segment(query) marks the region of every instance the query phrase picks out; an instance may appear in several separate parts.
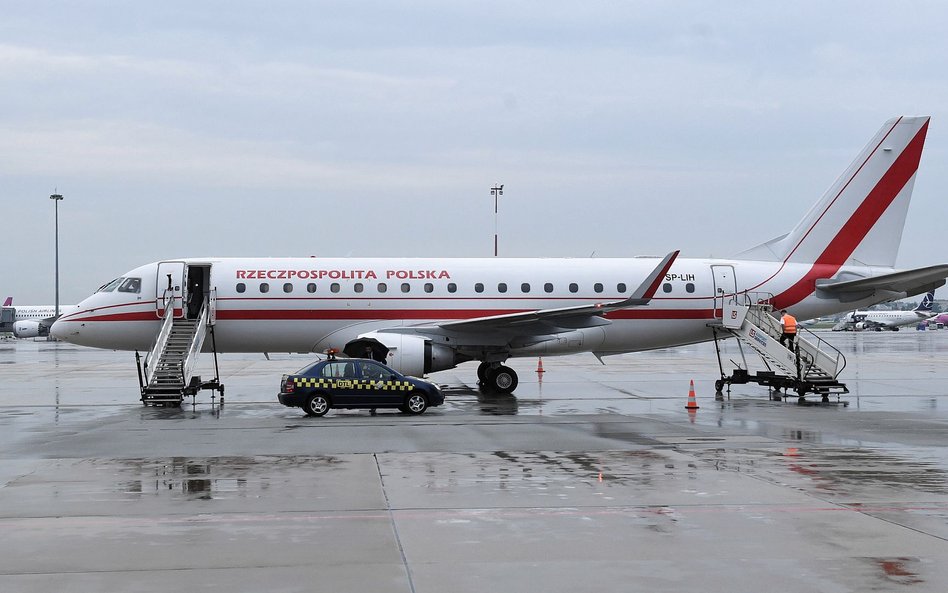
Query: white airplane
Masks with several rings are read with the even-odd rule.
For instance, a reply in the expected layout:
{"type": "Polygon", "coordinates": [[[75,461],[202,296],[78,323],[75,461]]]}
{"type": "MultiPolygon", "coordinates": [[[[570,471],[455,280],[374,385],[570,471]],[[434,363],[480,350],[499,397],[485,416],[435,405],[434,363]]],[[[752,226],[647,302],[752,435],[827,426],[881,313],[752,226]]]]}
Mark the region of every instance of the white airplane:
{"type": "Polygon", "coordinates": [[[216,352],[321,352],[334,347],[353,357],[369,354],[412,376],[448,369],[467,361],[479,360],[478,377],[490,390],[511,393],[518,383],[517,374],[503,363],[510,358],[592,353],[598,357],[712,340],[711,324],[720,319],[726,299],[771,297],[776,309],[786,308],[802,320],[926,292],[946,283],[948,264],[896,272],[894,265],[930,117],[900,117],[887,121],[850,166],[790,232],[730,259],[684,259],[675,251],[662,258],[598,259],[284,258],[190,258],[155,262],[130,270],[80,303],[78,310],[62,316],[51,329],[54,336],[73,343],[100,348],[147,351],[155,344],[164,311],[165,293],[173,294],[176,315],[191,315],[191,297],[208,298],[214,320],[216,352]]]}
{"type": "Polygon", "coordinates": [[[921,302],[913,311],[875,311],[871,310],[855,311],[843,319],[844,329],[862,330],[867,329],[899,331],[900,326],[921,322],[934,316],[932,309],[934,298],[934,291],[929,291],[921,302]]]}
{"type": "MultiPolygon", "coordinates": [[[[57,316],[55,305],[41,305],[13,306],[13,297],[6,297],[2,308],[13,312],[9,320],[10,325],[9,329],[17,338],[29,338],[47,335],[57,316]]],[[[60,314],[76,309],[77,305],[60,305],[59,310],[60,314]]],[[[7,322],[7,314],[2,316],[3,321],[7,322]]]]}

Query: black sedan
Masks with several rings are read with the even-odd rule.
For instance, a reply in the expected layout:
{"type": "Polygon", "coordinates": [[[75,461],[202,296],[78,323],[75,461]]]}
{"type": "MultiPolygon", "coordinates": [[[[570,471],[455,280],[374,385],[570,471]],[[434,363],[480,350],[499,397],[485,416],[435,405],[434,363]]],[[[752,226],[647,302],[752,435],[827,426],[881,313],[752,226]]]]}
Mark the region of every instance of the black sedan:
{"type": "Polygon", "coordinates": [[[308,416],[323,416],[331,408],[395,408],[407,414],[422,414],[431,406],[439,406],[444,402],[444,396],[436,385],[427,381],[404,375],[374,360],[349,358],[345,359],[331,358],[310,364],[296,373],[282,376],[278,397],[281,404],[291,407],[301,407],[308,416]]]}

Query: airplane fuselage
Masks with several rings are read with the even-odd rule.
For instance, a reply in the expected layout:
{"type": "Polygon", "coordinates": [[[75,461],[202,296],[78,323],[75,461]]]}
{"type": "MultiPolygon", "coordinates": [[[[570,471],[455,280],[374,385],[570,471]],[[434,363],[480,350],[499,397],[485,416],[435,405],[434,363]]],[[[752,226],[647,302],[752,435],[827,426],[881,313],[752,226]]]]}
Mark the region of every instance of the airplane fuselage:
{"type": "MultiPolygon", "coordinates": [[[[98,292],[81,302],[76,311],[62,317],[56,330],[73,343],[113,349],[149,350],[161,326],[162,298],[170,283],[178,308],[189,299],[184,273],[191,268],[206,268],[208,293],[215,321],[215,343],[218,352],[318,352],[341,347],[357,336],[378,329],[484,317],[526,311],[623,300],[656,265],[655,257],[620,259],[549,259],[267,258],[205,258],[152,263],[130,271],[122,278],[140,278],[139,292],[98,292]]],[[[709,324],[719,317],[723,298],[772,299],[777,308],[788,308],[801,319],[850,310],[854,304],[814,297],[812,277],[819,275],[813,264],[702,259],[677,259],[667,273],[649,305],[610,312],[603,317],[610,323],[569,332],[552,341],[517,343],[514,331],[483,337],[502,346],[505,339],[511,357],[589,352],[612,354],[680,345],[710,339],[709,324]]],[[[838,270],[870,277],[891,269],[846,266],[838,270]]]]}

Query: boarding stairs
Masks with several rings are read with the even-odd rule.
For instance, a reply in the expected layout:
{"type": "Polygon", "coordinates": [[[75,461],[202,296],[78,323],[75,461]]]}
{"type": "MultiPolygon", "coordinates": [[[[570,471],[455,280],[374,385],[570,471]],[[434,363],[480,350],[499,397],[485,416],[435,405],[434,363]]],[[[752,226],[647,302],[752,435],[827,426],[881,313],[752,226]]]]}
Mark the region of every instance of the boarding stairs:
{"type": "Polygon", "coordinates": [[[845,357],[840,351],[812,332],[798,326],[794,348],[790,349],[779,342],[782,332],[780,322],[774,315],[770,295],[745,293],[742,298],[733,298],[722,306],[720,323],[711,326],[715,329],[716,347],[718,329],[737,338],[740,344],[749,346],[759,355],[767,370],[752,374],[748,371],[746,360],[728,377],[724,372],[719,349],[717,348],[721,377],[715,384],[718,392],[726,384],[754,382],[775,389],[779,398],[779,389],[796,391],[801,401],[807,393],[819,394],[826,403],[830,396],[848,393],[846,385],[836,380],[846,364],[845,357]]]}
{"type": "MultiPolygon", "coordinates": [[[[144,359],[144,364],[139,366],[139,376],[143,405],[180,405],[186,395],[194,396],[201,389],[215,389],[220,392],[222,404],[224,391],[219,379],[219,372],[212,381],[204,382],[192,372],[208,335],[213,338],[213,326],[211,312],[212,299],[205,299],[196,318],[190,319],[185,317],[180,310],[176,311],[174,306],[175,300],[174,295],[166,294],[162,327],[151,351],[144,359]]],[[[215,370],[217,370],[216,351],[215,347],[215,370]]]]}

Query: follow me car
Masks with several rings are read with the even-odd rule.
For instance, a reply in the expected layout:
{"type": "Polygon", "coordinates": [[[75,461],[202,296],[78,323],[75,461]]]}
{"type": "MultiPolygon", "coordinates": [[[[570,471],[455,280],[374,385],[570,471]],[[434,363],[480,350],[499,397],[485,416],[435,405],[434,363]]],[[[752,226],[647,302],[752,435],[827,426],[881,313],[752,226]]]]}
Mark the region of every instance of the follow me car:
{"type": "Polygon", "coordinates": [[[278,397],[281,404],[291,407],[301,407],[309,416],[323,416],[331,408],[396,408],[407,414],[423,414],[428,407],[442,405],[444,396],[435,384],[417,378],[405,376],[382,364],[370,359],[331,359],[319,361],[305,367],[296,373],[283,376],[278,397]]]}

